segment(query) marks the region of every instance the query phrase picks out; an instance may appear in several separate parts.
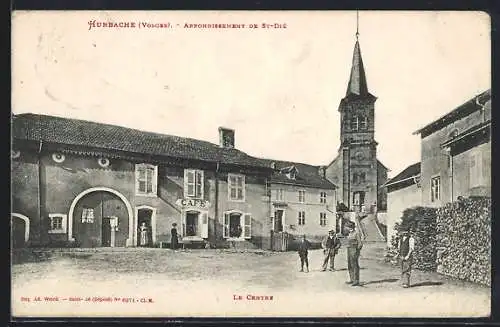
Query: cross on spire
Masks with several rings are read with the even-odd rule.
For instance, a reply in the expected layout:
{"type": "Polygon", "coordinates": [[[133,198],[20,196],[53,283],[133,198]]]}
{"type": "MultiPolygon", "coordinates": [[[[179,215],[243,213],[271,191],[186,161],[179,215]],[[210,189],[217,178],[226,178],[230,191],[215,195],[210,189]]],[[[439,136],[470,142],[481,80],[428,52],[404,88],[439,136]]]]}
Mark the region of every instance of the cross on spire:
{"type": "Polygon", "coordinates": [[[356,11],[356,33],[355,37],[356,35],[356,40],[358,40],[359,34],[359,11],[356,11]]]}

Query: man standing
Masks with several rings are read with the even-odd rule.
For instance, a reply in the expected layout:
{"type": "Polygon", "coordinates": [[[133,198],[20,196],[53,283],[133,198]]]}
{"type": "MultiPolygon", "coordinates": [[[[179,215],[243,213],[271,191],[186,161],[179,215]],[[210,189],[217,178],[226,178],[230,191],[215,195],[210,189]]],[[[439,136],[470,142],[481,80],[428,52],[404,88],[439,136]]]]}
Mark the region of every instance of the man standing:
{"type": "Polygon", "coordinates": [[[176,250],[178,246],[178,236],[176,226],[178,225],[175,223],[172,224],[171,235],[171,248],[172,250],[176,250]]]}
{"type": "Polygon", "coordinates": [[[363,246],[363,242],[362,237],[359,230],[359,225],[357,228],[354,222],[349,222],[346,226],[348,231],[347,242],[347,256],[349,276],[350,280],[345,283],[350,284],[352,286],[359,286],[359,260],[360,252],[363,246]]]}
{"type": "Polygon", "coordinates": [[[304,263],[306,267],[306,273],[310,272],[309,271],[308,266],[308,251],[310,247],[310,242],[306,239],[306,235],[304,234],[298,246],[298,252],[300,259],[301,263],[301,267],[300,272],[304,272],[304,263]]]}
{"type": "Polygon", "coordinates": [[[322,242],[322,246],[324,254],[324,261],[322,267],[322,271],[326,271],[327,265],[330,260],[330,271],[335,271],[334,264],[335,257],[340,247],[340,241],[334,231],[330,229],[328,236],[324,238],[322,242]]]}
{"type": "Polygon", "coordinates": [[[410,287],[410,279],[411,271],[413,260],[413,256],[415,241],[412,233],[406,230],[407,231],[403,231],[402,236],[399,243],[399,256],[401,260],[401,281],[402,287],[406,288],[410,287]]]}

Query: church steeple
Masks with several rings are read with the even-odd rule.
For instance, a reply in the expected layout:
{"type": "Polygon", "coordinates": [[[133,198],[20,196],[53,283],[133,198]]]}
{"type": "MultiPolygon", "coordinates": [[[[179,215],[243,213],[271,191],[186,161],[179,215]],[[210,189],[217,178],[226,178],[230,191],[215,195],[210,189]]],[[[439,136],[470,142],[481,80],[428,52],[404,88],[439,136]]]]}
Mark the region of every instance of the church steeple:
{"type": "Polygon", "coordinates": [[[353,95],[361,96],[365,96],[369,94],[368,90],[366,77],[360,49],[359,41],[360,40],[356,39],[353,55],[351,71],[346,96],[353,95]]]}
{"type": "Polygon", "coordinates": [[[356,41],[353,54],[352,64],[350,77],[346,94],[346,97],[350,95],[364,96],[369,94],[367,84],[365,72],[363,63],[361,53],[359,42],[359,12],[357,12],[356,31],[356,41]]]}

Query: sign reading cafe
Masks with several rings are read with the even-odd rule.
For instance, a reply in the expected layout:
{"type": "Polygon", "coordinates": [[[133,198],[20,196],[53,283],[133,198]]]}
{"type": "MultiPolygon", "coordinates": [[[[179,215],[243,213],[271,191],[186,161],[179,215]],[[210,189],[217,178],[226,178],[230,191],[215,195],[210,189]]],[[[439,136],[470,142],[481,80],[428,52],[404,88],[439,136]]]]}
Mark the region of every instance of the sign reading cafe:
{"type": "Polygon", "coordinates": [[[198,199],[178,199],[176,202],[177,205],[183,208],[187,208],[188,207],[190,208],[207,209],[211,206],[210,205],[209,201],[198,199]]]}

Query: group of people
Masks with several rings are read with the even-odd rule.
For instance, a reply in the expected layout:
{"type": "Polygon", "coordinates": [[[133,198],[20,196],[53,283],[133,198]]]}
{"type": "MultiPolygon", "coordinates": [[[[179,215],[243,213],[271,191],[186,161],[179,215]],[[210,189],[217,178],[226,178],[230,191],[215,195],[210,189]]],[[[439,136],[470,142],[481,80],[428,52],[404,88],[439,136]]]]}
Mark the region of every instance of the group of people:
{"type": "MultiPolygon", "coordinates": [[[[145,247],[149,246],[150,241],[149,240],[149,228],[146,224],[145,222],[142,222],[139,228],[139,233],[140,237],[139,240],[139,244],[141,247],[145,247]]],[[[171,232],[171,239],[170,246],[172,250],[174,250],[178,248],[179,241],[178,237],[177,228],[177,224],[173,222],[171,232]]]]}
{"type": "MultiPolygon", "coordinates": [[[[354,222],[346,222],[345,229],[347,252],[347,259],[349,279],[346,283],[352,286],[360,286],[359,262],[360,252],[364,245],[364,241],[360,231],[354,222]]],[[[397,255],[401,260],[401,279],[402,285],[405,289],[410,286],[410,277],[413,260],[413,254],[415,243],[412,233],[409,231],[404,231],[400,240],[397,255]]],[[[334,230],[329,230],[328,235],[322,241],[321,245],[323,249],[324,258],[321,271],[326,271],[329,262],[329,271],[335,271],[335,258],[341,246],[340,237],[334,230]]],[[[310,243],[304,234],[298,246],[298,252],[301,264],[300,272],[309,272],[308,250],[312,247],[310,243]]]]}

